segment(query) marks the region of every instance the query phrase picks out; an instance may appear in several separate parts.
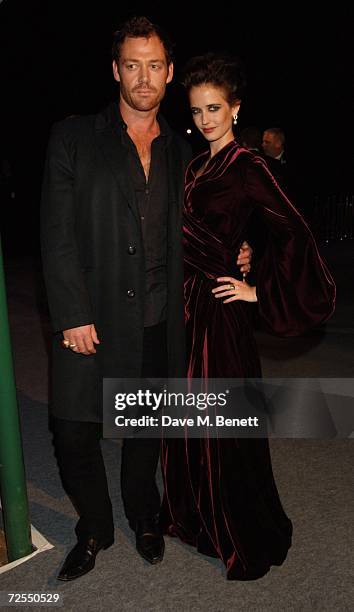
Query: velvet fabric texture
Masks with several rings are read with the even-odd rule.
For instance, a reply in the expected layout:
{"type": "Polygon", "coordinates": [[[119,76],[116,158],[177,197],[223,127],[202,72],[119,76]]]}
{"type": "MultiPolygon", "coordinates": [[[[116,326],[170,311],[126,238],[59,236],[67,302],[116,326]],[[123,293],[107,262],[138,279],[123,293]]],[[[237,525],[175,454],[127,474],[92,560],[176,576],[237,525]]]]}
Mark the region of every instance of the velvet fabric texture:
{"type": "MultiPolygon", "coordinates": [[[[255,270],[259,316],[265,328],[272,333],[283,336],[296,336],[325,321],[333,313],[335,298],[335,284],[319,254],[311,232],[300,215],[282,192],[261,158],[255,156],[232,141],[211,158],[202,174],[197,178],[197,172],[206,159],[208,151],[191,161],[186,174],[184,218],[185,296],[185,316],[188,358],[188,377],[235,378],[261,376],[260,360],[253,335],[249,303],[240,300],[225,305],[211,293],[218,276],[242,277],[236,264],[237,254],[244,239],[256,240],[250,244],[255,250],[255,270]]],[[[164,532],[196,547],[201,553],[220,558],[225,565],[228,579],[249,580],[261,577],[274,565],[282,565],[291,544],[292,526],[282,507],[274,480],[267,438],[249,439],[219,439],[215,438],[189,439],[186,434],[185,439],[165,439],[162,443],[162,467],[165,491],[161,514],[161,522],[164,532]]]]}

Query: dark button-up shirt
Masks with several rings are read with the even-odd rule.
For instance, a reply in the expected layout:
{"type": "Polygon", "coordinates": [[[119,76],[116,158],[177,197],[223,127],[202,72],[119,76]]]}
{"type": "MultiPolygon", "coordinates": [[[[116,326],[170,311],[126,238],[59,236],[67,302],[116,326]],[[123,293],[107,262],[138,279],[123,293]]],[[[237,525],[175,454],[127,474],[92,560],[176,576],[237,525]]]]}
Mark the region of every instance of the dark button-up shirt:
{"type": "MultiPolygon", "coordinates": [[[[168,202],[168,181],[167,158],[165,149],[171,137],[170,129],[162,117],[158,117],[160,128],[160,135],[154,139],[151,145],[151,159],[149,175],[147,180],[136,148],[134,143],[128,134],[126,125],[122,119],[120,124],[122,128],[122,141],[128,150],[130,171],[141,221],[145,258],[145,301],[144,326],[149,327],[157,324],[165,320],[167,315],[167,224],[168,202]]],[[[135,245],[128,245],[130,254],[135,254],[135,245]]]]}

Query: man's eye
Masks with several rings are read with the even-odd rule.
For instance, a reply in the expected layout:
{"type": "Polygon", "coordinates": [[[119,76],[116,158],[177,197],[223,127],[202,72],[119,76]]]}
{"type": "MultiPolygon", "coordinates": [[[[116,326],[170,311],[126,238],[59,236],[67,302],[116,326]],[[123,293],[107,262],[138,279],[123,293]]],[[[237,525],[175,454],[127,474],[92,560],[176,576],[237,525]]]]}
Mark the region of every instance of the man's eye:
{"type": "Polygon", "coordinates": [[[134,69],[136,66],[136,64],[126,64],[127,69],[130,70],[134,69]]]}
{"type": "Polygon", "coordinates": [[[153,70],[157,70],[160,69],[160,65],[158,64],[152,64],[151,67],[153,70]]]}

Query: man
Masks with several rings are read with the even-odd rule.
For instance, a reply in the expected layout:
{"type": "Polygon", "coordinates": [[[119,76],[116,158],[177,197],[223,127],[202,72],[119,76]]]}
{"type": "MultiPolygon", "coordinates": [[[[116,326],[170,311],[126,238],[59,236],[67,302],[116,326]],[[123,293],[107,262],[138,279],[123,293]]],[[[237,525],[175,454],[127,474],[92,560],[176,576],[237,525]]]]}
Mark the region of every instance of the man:
{"type": "MultiPolygon", "coordinates": [[[[105,470],[100,446],[102,377],[177,377],[185,375],[183,296],[183,270],[181,214],[184,172],[190,157],[189,146],[171,130],[158,111],[167,84],[173,79],[173,67],[170,42],[159,28],[142,16],[126,22],[116,34],[113,47],[113,74],[120,87],[120,100],[95,116],[70,118],[55,125],[50,140],[43,187],[42,208],[42,242],[43,264],[49,304],[55,334],[53,346],[53,377],[51,411],[54,446],[64,488],[72,500],[80,516],[76,529],[78,541],[66,559],[59,575],[60,580],[73,580],[94,568],[96,554],[113,543],[114,526],[105,470]]],[[[128,439],[124,441],[122,461],[121,484],[125,513],[136,536],[136,546],[140,555],[152,564],[163,559],[164,543],[158,524],[160,498],[155,478],[160,446],[159,439],[128,439]]],[[[246,250],[237,262],[247,267],[250,253],[246,250]]]]}
{"type": "Polygon", "coordinates": [[[278,128],[267,128],[263,134],[262,145],[265,155],[282,163],[285,163],[284,147],[285,139],[285,135],[282,129],[278,128]]]}
{"type": "Polygon", "coordinates": [[[273,127],[265,130],[263,134],[262,145],[268,167],[281,188],[291,201],[299,210],[303,214],[307,215],[308,200],[309,198],[308,181],[305,176],[306,173],[303,165],[299,170],[293,159],[289,159],[285,151],[285,133],[281,128],[273,127]]]}
{"type": "Polygon", "coordinates": [[[285,135],[282,129],[278,128],[269,128],[264,131],[262,141],[262,146],[267,164],[271,172],[281,188],[287,193],[290,187],[289,185],[287,168],[287,161],[285,157],[284,151],[285,135]]]}

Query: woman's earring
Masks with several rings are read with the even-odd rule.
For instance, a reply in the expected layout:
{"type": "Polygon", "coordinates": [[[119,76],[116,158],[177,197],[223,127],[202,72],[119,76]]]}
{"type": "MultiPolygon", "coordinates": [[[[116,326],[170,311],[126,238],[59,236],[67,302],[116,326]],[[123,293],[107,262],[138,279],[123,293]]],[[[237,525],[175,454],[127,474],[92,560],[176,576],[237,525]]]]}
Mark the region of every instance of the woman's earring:
{"type": "Polygon", "coordinates": [[[233,115],[233,124],[236,125],[237,123],[237,114],[233,115]]]}

